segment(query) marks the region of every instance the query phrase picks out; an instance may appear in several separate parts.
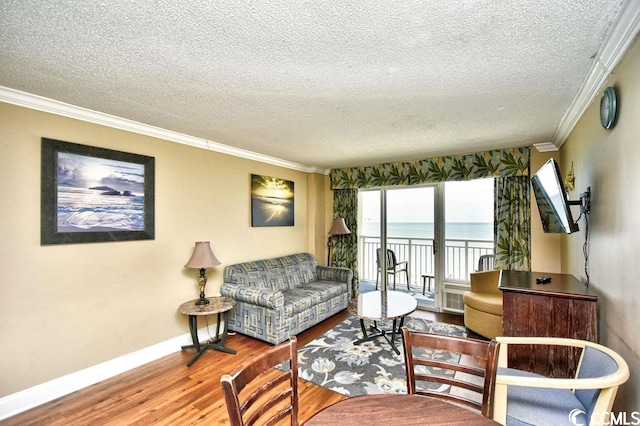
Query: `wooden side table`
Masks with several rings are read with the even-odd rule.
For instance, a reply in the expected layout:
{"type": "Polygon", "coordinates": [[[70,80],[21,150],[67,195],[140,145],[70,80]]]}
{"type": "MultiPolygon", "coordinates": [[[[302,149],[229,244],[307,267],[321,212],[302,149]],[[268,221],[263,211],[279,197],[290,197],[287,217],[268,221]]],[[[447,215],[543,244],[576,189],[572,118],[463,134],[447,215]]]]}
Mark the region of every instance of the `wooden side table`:
{"type": "Polygon", "coordinates": [[[192,359],[187,363],[188,368],[208,349],[216,350],[232,354],[236,354],[235,350],[225,347],[225,343],[227,335],[228,313],[235,305],[235,300],[227,297],[213,297],[207,298],[210,303],[205,305],[196,305],[196,299],[183,303],[178,309],[180,313],[189,316],[189,326],[193,344],[182,346],[182,350],[195,348],[196,352],[192,359]],[[198,336],[197,317],[204,315],[217,314],[216,338],[201,343],[198,336]],[[224,315],[224,324],[221,336],[220,332],[220,325],[223,313],[224,315]]]}

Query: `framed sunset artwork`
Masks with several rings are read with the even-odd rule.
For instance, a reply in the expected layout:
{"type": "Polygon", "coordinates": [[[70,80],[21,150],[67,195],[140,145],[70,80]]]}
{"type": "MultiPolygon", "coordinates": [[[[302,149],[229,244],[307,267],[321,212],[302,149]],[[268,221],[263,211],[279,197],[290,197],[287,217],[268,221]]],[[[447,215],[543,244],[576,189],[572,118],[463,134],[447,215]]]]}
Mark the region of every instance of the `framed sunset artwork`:
{"type": "Polygon", "coordinates": [[[251,200],[252,222],[252,227],[287,226],[294,226],[294,182],[278,178],[251,174],[251,200]]]}

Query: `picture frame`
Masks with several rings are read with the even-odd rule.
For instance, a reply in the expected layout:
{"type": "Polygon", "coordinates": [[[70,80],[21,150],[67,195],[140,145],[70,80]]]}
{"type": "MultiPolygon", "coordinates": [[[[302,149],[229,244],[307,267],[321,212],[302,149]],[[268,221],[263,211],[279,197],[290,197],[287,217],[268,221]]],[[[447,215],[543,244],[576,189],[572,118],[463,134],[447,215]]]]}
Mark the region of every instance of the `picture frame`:
{"type": "Polygon", "coordinates": [[[295,199],[294,182],[274,177],[251,174],[251,205],[252,227],[290,226],[294,226],[294,211],[295,199]]]}
{"type": "Polygon", "coordinates": [[[105,242],[139,240],[151,240],[155,238],[155,158],[147,156],[46,138],[41,138],[41,245],[105,242]]]}

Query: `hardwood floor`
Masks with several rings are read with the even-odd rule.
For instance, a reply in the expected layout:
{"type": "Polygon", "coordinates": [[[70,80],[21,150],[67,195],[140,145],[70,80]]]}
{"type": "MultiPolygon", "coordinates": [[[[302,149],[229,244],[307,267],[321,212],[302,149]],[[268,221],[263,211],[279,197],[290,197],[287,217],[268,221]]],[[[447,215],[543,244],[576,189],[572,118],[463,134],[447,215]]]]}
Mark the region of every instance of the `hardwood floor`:
{"type": "MultiPolygon", "coordinates": [[[[228,337],[227,346],[237,350],[237,355],[232,355],[216,351],[207,351],[189,368],[185,366],[194,353],[188,350],[178,352],[55,400],[5,420],[1,425],[150,425],[201,424],[228,425],[229,421],[220,383],[220,377],[233,369],[245,360],[268,347],[267,343],[238,334],[228,337]]],[[[300,423],[322,408],[345,398],[338,394],[304,380],[299,380],[300,423]]],[[[347,312],[343,311],[320,324],[298,335],[298,346],[304,345],[331,328],[347,317],[347,312]]],[[[428,319],[462,325],[462,316],[418,311],[414,315],[428,319]]]]}

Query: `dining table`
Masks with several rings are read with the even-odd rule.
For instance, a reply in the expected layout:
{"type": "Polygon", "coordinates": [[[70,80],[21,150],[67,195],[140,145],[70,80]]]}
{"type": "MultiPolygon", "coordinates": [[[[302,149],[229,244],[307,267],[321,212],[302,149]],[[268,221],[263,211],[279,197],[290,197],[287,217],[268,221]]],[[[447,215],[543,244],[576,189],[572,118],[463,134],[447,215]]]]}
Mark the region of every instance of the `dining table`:
{"type": "Polygon", "coordinates": [[[360,426],[365,425],[454,425],[461,424],[479,426],[500,424],[493,420],[483,416],[480,412],[437,398],[418,395],[396,394],[377,394],[353,397],[338,402],[328,406],[316,413],[305,422],[304,426],[333,425],[347,426],[354,425],[360,426]]]}

